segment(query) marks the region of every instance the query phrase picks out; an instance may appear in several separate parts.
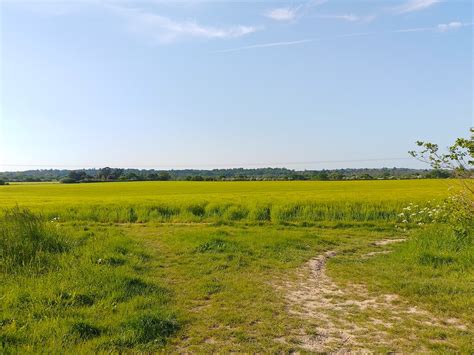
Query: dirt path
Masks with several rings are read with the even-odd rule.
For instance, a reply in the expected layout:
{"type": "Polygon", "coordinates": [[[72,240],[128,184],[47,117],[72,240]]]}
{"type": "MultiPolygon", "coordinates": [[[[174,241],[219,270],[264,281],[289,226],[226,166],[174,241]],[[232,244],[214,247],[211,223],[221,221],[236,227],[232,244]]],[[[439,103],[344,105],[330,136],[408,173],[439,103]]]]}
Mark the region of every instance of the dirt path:
{"type": "MultiPolygon", "coordinates": [[[[376,350],[391,351],[399,351],[403,349],[399,342],[408,341],[399,337],[404,334],[408,337],[414,337],[411,341],[416,343],[415,329],[435,327],[439,328],[454,327],[464,331],[465,327],[456,319],[440,319],[428,312],[410,305],[395,294],[371,294],[364,285],[353,284],[345,288],[339,287],[326,273],[326,262],[337,254],[333,251],[329,251],[310,260],[303,268],[298,271],[296,280],[281,282],[277,287],[284,292],[288,307],[288,312],[299,317],[304,325],[293,333],[276,341],[296,345],[308,351],[321,352],[368,352],[376,350]]],[[[386,240],[377,242],[378,246],[404,241],[400,239],[390,241],[386,240]]],[[[421,351],[427,350],[418,344],[417,349],[421,351]]],[[[376,254],[370,253],[363,257],[369,257],[376,254]]]]}

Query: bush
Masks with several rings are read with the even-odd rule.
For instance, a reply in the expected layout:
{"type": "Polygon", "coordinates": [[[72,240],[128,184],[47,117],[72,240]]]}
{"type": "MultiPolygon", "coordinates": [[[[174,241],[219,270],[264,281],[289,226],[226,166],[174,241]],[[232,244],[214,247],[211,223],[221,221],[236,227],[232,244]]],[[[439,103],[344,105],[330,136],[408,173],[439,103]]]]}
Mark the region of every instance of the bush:
{"type": "Polygon", "coordinates": [[[76,183],[78,182],[74,179],[69,177],[66,177],[62,179],[61,178],[60,183],[68,184],[72,183],[76,183]]]}
{"type": "Polygon", "coordinates": [[[463,190],[452,195],[441,203],[429,203],[424,206],[416,205],[412,203],[405,207],[402,212],[398,215],[400,222],[405,225],[416,224],[421,226],[425,224],[443,224],[451,228],[458,239],[463,240],[468,243],[474,227],[474,205],[473,194],[468,190],[463,190]]]}

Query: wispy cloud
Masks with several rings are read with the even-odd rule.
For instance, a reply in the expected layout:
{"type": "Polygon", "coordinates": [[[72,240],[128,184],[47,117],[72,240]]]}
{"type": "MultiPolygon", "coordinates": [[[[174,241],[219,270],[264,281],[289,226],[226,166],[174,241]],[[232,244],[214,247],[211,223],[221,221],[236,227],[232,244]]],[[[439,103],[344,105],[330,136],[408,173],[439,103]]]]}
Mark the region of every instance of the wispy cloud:
{"type": "MultiPolygon", "coordinates": [[[[133,32],[141,35],[152,43],[169,43],[180,39],[189,38],[228,39],[242,37],[263,29],[263,26],[238,25],[232,26],[212,26],[200,24],[194,20],[176,20],[160,14],[154,13],[137,6],[133,6],[134,2],[131,0],[85,0],[75,1],[53,0],[48,1],[40,0],[21,1],[11,0],[16,6],[20,6],[25,9],[46,16],[63,16],[85,10],[89,7],[94,6],[106,11],[110,14],[121,17],[125,22],[128,29],[133,32]]],[[[143,0],[139,3],[144,4],[148,3],[153,4],[169,2],[167,0],[143,0]]],[[[198,2],[202,0],[183,0],[183,2],[198,2]]],[[[9,0],[0,0],[8,2],[9,0]]]]}
{"type": "Polygon", "coordinates": [[[296,8],[290,8],[286,7],[288,8],[277,8],[267,11],[264,15],[267,17],[276,21],[290,21],[296,18],[297,10],[296,8]]]}
{"type": "Polygon", "coordinates": [[[469,22],[463,23],[458,21],[454,21],[449,23],[443,24],[438,24],[437,26],[427,27],[423,27],[403,29],[395,30],[391,32],[395,33],[399,33],[420,32],[446,32],[459,29],[463,27],[468,27],[473,25],[473,23],[467,23],[469,22]]]}
{"type": "Polygon", "coordinates": [[[273,20],[282,22],[287,21],[291,21],[301,17],[305,15],[309,9],[313,7],[318,6],[328,1],[329,0],[311,0],[297,6],[291,7],[280,7],[271,9],[265,12],[264,16],[273,20]]]}
{"type": "Polygon", "coordinates": [[[442,32],[446,32],[451,30],[455,30],[467,25],[460,22],[454,21],[456,22],[452,22],[445,24],[440,24],[437,26],[439,31],[442,32]]]}
{"type": "Polygon", "coordinates": [[[255,32],[261,29],[261,27],[240,25],[225,27],[217,27],[201,25],[192,20],[184,21],[177,21],[167,17],[145,11],[141,9],[120,7],[114,6],[113,11],[125,18],[131,31],[148,37],[152,42],[165,43],[170,43],[182,38],[196,38],[219,39],[225,39],[241,37],[255,32]]]}
{"type": "Polygon", "coordinates": [[[395,13],[401,14],[413,12],[423,10],[432,6],[442,1],[440,0],[408,0],[407,2],[393,9],[395,13]]]}
{"type": "Polygon", "coordinates": [[[225,53],[267,48],[273,47],[292,46],[313,42],[327,41],[340,39],[354,37],[358,37],[371,36],[385,34],[407,33],[418,32],[445,32],[449,30],[471,26],[474,24],[472,23],[451,22],[447,24],[440,24],[436,26],[412,28],[407,28],[387,31],[371,32],[365,32],[345,34],[318,38],[311,38],[299,40],[264,43],[221,50],[213,53],[225,53]]]}
{"type": "Polygon", "coordinates": [[[333,14],[331,15],[317,15],[314,17],[322,19],[328,19],[341,20],[351,22],[368,22],[373,21],[376,17],[375,15],[361,16],[360,16],[353,14],[333,14]]]}

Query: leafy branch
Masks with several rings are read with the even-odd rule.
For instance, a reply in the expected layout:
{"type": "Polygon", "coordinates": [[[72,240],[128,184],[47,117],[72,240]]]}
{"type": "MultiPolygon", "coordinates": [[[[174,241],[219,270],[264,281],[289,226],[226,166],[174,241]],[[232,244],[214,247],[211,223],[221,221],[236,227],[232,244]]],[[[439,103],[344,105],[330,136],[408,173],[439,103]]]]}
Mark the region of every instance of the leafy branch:
{"type": "Polygon", "coordinates": [[[422,148],[418,151],[409,151],[408,153],[418,160],[428,164],[434,169],[442,170],[441,169],[454,171],[457,177],[462,178],[473,178],[474,156],[474,128],[470,129],[471,136],[469,139],[463,138],[458,138],[453,145],[449,147],[446,153],[440,152],[438,145],[433,143],[421,141],[416,142],[417,146],[422,148]]]}

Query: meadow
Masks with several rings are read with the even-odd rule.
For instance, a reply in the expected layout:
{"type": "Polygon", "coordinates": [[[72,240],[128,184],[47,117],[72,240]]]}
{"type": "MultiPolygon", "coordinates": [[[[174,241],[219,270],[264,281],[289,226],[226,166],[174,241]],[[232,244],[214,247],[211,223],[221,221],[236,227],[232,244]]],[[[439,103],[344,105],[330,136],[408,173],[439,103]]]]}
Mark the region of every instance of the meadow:
{"type": "Polygon", "coordinates": [[[407,180],[403,181],[283,182],[140,182],[73,184],[15,184],[0,187],[0,206],[3,210],[0,222],[0,350],[4,353],[111,352],[281,352],[302,351],[451,352],[471,353],[474,349],[473,316],[468,310],[474,308],[474,247],[469,237],[459,241],[448,226],[441,224],[419,226],[415,223],[401,225],[400,214],[409,203],[421,206],[440,203],[458,186],[454,180],[407,180]]]}

